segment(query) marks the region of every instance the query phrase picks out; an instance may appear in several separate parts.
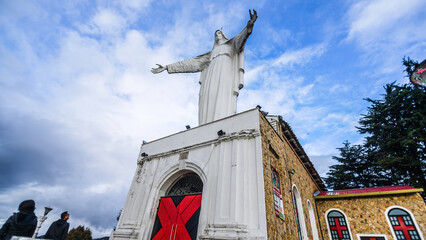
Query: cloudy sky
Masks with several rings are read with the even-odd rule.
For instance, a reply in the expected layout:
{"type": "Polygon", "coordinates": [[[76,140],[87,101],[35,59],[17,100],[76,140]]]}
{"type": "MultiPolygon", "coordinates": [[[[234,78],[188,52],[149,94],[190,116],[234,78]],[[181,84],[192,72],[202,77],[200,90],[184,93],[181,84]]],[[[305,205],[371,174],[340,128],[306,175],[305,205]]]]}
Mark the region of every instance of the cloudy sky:
{"type": "Polygon", "coordinates": [[[186,125],[197,126],[198,74],[152,75],[149,70],[157,63],[167,64],[207,52],[212,48],[214,30],[222,28],[228,37],[234,36],[244,27],[249,18],[248,9],[256,9],[259,16],[253,32],[246,45],[246,69],[245,84],[238,101],[238,112],[253,108],[259,104],[270,114],[281,115],[291,126],[320,174],[324,177],[343,140],[359,144],[362,140],[355,127],[361,114],[365,113],[368,103],[362,99],[369,97],[377,100],[383,92],[383,85],[390,82],[407,83],[400,60],[406,55],[421,62],[426,56],[425,16],[426,6],[422,0],[387,0],[343,1],[335,0],[305,1],[300,0],[212,1],[186,0],[72,1],[48,1],[0,0],[0,226],[15,211],[20,201],[34,198],[37,207],[36,214],[41,216],[44,205],[54,208],[40,233],[44,234],[48,226],[64,210],[69,210],[71,227],[83,225],[91,229],[95,237],[108,236],[115,225],[118,212],[122,207],[135,170],[138,152],[142,140],[149,141],[184,130],[186,125]]]}

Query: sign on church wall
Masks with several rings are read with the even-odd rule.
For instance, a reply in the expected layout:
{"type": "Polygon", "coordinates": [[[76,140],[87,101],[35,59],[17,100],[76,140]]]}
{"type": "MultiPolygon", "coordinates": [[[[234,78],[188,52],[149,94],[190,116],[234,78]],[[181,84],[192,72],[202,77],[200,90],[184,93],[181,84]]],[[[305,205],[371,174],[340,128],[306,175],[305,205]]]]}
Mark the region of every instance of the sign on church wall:
{"type": "Polygon", "coordinates": [[[280,179],[280,175],[276,170],[275,168],[271,166],[272,174],[272,179],[274,198],[274,203],[276,216],[280,217],[283,221],[284,219],[283,202],[282,197],[280,179]]]}

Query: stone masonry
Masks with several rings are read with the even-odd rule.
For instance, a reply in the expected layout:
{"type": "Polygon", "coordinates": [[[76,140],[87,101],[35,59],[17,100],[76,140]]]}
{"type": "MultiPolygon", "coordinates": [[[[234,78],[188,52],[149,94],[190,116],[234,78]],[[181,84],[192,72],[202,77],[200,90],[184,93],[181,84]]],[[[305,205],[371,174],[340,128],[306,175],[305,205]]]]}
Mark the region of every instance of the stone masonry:
{"type": "Polygon", "coordinates": [[[392,206],[400,206],[410,211],[413,215],[419,226],[421,232],[426,233],[426,223],[425,204],[419,193],[410,193],[408,194],[382,195],[359,197],[332,198],[324,199],[317,199],[316,204],[318,208],[319,220],[324,238],[325,239],[330,239],[329,237],[325,215],[328,210],[333,208],[341,211],[346,215],[348,224],[350,228],[353,239],[357,239],[356,234],[383,234],[387,236],[387,239],[393,239],[390,227],[386,219],[385,213],[386,209],[392,206]]]}
{"type": "MultiPolygon", "coordinates": [[[[267,224],[268,239],[286,239],[291,240],[298,239],[298,234],[293,205],[291,191],[293,184],[298,188],[301,196],[303,208],[304,224],[306,227],[308,239],[313,239],[311,226],[307,206],[308,199],[315,210],[314,192],[321,190],[319,186],[316,184],[308,170],[304,165],[301,160],[284,135],[279,123],[276,130],[275,130],[264,116],[260,113],[260,128],[262,143],[263,166],[267,224]],[[271,166],[275,168],[280,174],[285,219],[283,220],[275,215],[274,204],[271,166]],[[291,175],[288,171],[292,169],[296,172],[291,175]]],[[[317,229],[319,227],[317,222],[317,229]]]]}

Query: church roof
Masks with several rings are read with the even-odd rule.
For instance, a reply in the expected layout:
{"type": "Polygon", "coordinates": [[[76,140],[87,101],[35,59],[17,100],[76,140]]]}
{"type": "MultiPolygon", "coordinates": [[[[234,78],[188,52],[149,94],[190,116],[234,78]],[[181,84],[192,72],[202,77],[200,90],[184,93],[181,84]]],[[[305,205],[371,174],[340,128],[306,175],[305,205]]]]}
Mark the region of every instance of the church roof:
{"type": "Polygon", "coordinates": [[[312,176],[316,183],[321,189],[321,190],[325,190],[326,189],[325,185],[320,176],[316,170],[313,164],[307,155],[297,138],[289,124],[285,121],[283,119],[281,116],[277,116],[282,129],[282,131],[284,135],[287,139],[305,166],[308,170],[311,176],[312,176]]]}
{"type": "Polygon", "coordinates": [[[324,191],[315,196],[315,199],[331,198],[350,197],[369,196],[378,195],[401,194],[408,193],[412,193],[423,192],[423,189],[419,189],[409,186],[387,186],[385,187],[364,188],[356,189],[339,190],[331,191],[324,191]]]}

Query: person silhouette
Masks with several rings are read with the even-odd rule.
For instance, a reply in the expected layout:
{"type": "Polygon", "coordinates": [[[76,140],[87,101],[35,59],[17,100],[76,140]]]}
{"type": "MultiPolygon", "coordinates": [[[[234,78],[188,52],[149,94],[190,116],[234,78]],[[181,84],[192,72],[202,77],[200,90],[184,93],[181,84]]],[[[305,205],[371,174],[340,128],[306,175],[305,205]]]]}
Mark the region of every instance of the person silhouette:
{"type": "Polygon", "coordinates": [[[68,224],[67,219],[68,221],[70,214],[66,211],[61,214],[61,218],[56,221],[52,223],[45,235],[44,238],[46,239],[61,240],[65,240],[68,234],[69,226],[69,222],[68,224]]]}
{"type": "Polygon", "coordinates": [[[34,200],[25,200],[19,204],[18,208],[19,212],[14,214],[5,222],[0,230],[0,240],[10,240],[13,236],[30,237],[34,234],[37,224],[37,218],[34,213],[35,208],[35,204],[34,200]]]}

